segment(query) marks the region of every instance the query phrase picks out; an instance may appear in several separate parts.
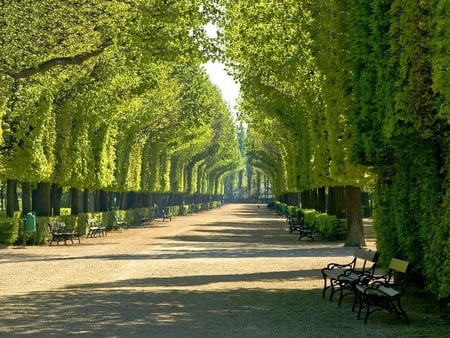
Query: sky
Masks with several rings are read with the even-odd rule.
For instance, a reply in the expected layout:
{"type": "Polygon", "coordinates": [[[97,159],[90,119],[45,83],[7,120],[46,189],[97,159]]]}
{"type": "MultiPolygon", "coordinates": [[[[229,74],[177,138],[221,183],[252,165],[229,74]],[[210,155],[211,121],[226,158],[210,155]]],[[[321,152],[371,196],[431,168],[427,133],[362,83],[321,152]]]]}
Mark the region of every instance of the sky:
{"type": "Polygon", "coordinates": [[[224,65],[220,63],[216,62],[209,62],[204,65],[207,73],[213,83],[221,90],[224,100],[228,103],[231,110],[236,110],[237,100],[239,93],[239,85],[235,82],[234,82],[233,78],[226,73],[224,65]]]}
{"type": "MultiPolygon", "coordinates": [[[[239,93],[239,85],[234,81],[232,77],[227,74],[225,70],[225,66],[221,63],[217,62],[212,62],[210,61],[204,65],[207,73],[214,84],[221,90],[223,98],[228,104],[231,110],[235,112],[236,110],[237,100],[239,93]]],[[[205,26],[207,33],[210,38],[214,38],[217,37],[217,28],[214,24],[210,23],[205,26]]]]}

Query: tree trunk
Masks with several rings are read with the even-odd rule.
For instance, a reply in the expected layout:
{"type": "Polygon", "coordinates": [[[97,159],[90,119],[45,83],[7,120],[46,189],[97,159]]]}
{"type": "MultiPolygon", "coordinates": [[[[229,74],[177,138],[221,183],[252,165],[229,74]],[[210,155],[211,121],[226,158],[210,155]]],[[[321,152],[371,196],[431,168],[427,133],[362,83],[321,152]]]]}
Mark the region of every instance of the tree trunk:
{"type": "Polygon", "coordinates": [[[47,182],[40,182],[37,184],[36,199],[34,204],[35,206],[35,210],[37,215],[40,216],[51,216],[51,183],[47,182]]]}
{"type": "Polygon", "coordinates": [[[83,192],[83,202],[82,207],[83,213],[88,213],[89,211],[89,197],[90,193],[89,189],[84,189],[83,192]]]}
{"type": "Polygon", "coordinates": [[[338,217],[339,218],[344,218],[346,217],[345,202],[345,194],[344,187],[340,186],[337,186],[333,187],[329,187],[329,208],[328,212],[330,215],[334,215],[338,217]]]}
{"type": "Polygon", "coordinates": [[[98,203],[99,211],[104,212],[108,210],[109,201],[109,195],[106,191],[102,190],[98,190],[98,203]]]}
{"type": "Polygon", "coordinates": [[[326,211],[326,192],[325,187],[322,187],[318,189],[318,211],[325,213],[326,211]]]}
{"type": "Polygon", "coordinates": [[[309,209],[309,202],[310,204],[308,190],[305,190],[301,192],[301,208],[304,209],[309,209]]]}
{"type": "Polygon", "coordinates": [[[79,194],[79,190],[76,188],[71,188],[70,191],[71,210],[71,214],[74,215],[76,215],[80,213],[80,207],[79,194]]]}
{"type": "Polygon", "coordinates": [[[51,191],[51,201],[52,215],[54,216],[58,216],[62,213],[60,212],[61,208],[62,188],[56,184],[52,184],[51,191]]]}
{"type": "Polygon", "coordinates": [[[24,216],[28,213],[32,211],[31,200],[31,186],[29,182],[22,182],[22,215],[24,216]]]}
{"type": "Polygon", "coordinates": [[[348,227],[347,237],[345,242],[345,246],[365,246],[365,245],[362,216],[361,195],[361,191],[359,187],[351,186],[345,186],[345,198],[347,221],[347,229],[348,227]]]}
{"type": "Polygon", "coordinates": [[[310,190],[310,194],[311,198],[310,197],[311,204],[310,208],[316,210],[318,210],[319,209],[318,204],[319,206],[318,199],[318,193],[317,189],[313,189],[315,190],[310,190]]]}
{"type": "Polygon", "coordinates": [[[128,193],[126,192],[122,192],[120,195],[120,204],[119,209],[124,210],[128,209],[127,201],[128,193]]]}
{"type": "Polygon", "coordinates": [[[7,182],[6,204],[6,216],[9,217],[13,217],[16,210],[17,200],[17,181],[8,179],[7,182]]]}

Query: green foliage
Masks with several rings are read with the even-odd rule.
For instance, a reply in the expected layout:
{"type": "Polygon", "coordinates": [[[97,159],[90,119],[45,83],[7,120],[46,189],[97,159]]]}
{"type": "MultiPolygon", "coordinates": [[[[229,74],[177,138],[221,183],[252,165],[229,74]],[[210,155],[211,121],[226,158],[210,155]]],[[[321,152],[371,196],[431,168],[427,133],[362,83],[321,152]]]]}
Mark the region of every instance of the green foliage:
{"type": "Polygon", "coordinates": [[[16,218],[0,218],[0,242],[1,244],[10,245],[14,243],[18,240],[19,232],[19,226],[21,223],[20,219],[16,218]]]}
{"type": "Polygon", "coordinates": [[[305,221],[309,224],[316,222],[315,231],[320,234],[321,238],[327,241],[343,240],[347,233],[347,229],[346,220],[337,218],[336,216],[318,212],[318,211],[310,209],[303,209],[302,212],[304,216],[305,221]]]}
{"type": "Polygon", "coordinates": [[[317,230],[325,240],[329,241],[344,240],[347,234],[347,224],[345,219],[340,219],[335,216],[331,215],[324,214],[320,214],[316,216],[317,224],[317,230]]]}

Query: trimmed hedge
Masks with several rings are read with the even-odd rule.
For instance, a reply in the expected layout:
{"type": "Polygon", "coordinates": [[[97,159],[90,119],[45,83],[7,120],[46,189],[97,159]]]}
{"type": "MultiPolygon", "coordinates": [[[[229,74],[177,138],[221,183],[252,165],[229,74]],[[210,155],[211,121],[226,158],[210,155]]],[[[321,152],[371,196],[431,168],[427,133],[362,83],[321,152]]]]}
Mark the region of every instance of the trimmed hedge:
{"type": "Polygon", "coordinates": [[[285,204],[275,200],[275,209],[283,215],[287,217],[290,216],[299,218],[304,217],[307,223],[312,223],[316,220],[316,226],[315,230],[324,240],[329,241],[344,240],[347,233],[347,228],[346,219],[342,219],[335,216],[322,213],[312,209],[302,209],[298,207],[285,204]]]}
{"type": "MultiPolygon", "coordinates": [[[[75,215],[64,215],[53,217],[36,217],[36,232],[27,234],[26,245],[40,245],[48,242],[50,238],[50,232],[47,225],[49,221],[63,221],[69,229],[76,229],[82,234],[86,234],[88,230],[87,227],[87,219],[92,218],[105,224],[108,230],[112,230],[117,229],[116,222],[117,219],[123,220],[132,225],[140,225],[143,218],[150,219],[154,219],[154,206],[146,208],[141,208],[125,210],[117,210],[95,213],[86,213],[75,215]]],[[[15,244],[20,245],[23,243],[23,220],[18,212],[14,218],[0,218],[0,244],[11,245],[15,244]]],[[[197,212],[216,208],[221,206],[220,201],[213,201],[208,203],[201,203],[178,206],[171,206],[164,208],[167,214],[172,216],[185,215],[189,212],[197,212]]]]}

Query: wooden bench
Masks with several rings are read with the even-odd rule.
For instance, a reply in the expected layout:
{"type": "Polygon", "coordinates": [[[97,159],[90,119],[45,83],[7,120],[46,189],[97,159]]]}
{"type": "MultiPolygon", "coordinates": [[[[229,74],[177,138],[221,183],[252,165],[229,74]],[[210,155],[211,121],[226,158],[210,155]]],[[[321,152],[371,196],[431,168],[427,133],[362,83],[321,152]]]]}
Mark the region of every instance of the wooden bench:
{"type": "Polygon", "coordinates": [[[99,236],[99,237],[103,237],[107,236],[106,226],[102,223],[98,223],[95,219],[87,219],[87,223],[88,231],[87,238],[93,238],[99,236]]]}
{"type": "Polygon", "coordinates": [[[364,323],[366,323],[370,314],[377,311],[385,310],[391,313],[395,313],[399,319],[402,315],[405,319],[407,324],[411,323],[401,304],[401,299],[406,290],[408,280],[407,271],[409,262],[393,258],[392,258],[389,265],[389,270],[387,274],[378,276],[373,276],[369,284],[365,285],[360,284],[356,286],[355,295],[355,303],[359,303],[359,308],[357,318],[359,319],[363,308],[366,308],[364,323]]]}
{"type": "Polygon", "coordinates": [[[326,267],[321,270],[324,282],[322,297],[324,298],[327,289],[330,289],[330,302],[332,299],[335,292],[339,291],[338,307],[339,307],[344,296],[348,294],[355,294],[355,288],[357,284],[363,283],[373,277],[378,256],[378,251],[365,248],[357,248],[354,254],[352,261],[346,264],[336,263],[329,263],[326,267]]]}
{"type": "Polygon", "coordinates": [[[70,240],[73,245],[73,238],[78,239],[78,242],[81,243],[81,233],[74,229],[68,229],[64,222],[49,221],[48,225],[50,232],[51,237],[49,241],[50,246],[54,241],[59,246],[59,242],[63,241],[66,246],[68,240],[70,240]]]}

